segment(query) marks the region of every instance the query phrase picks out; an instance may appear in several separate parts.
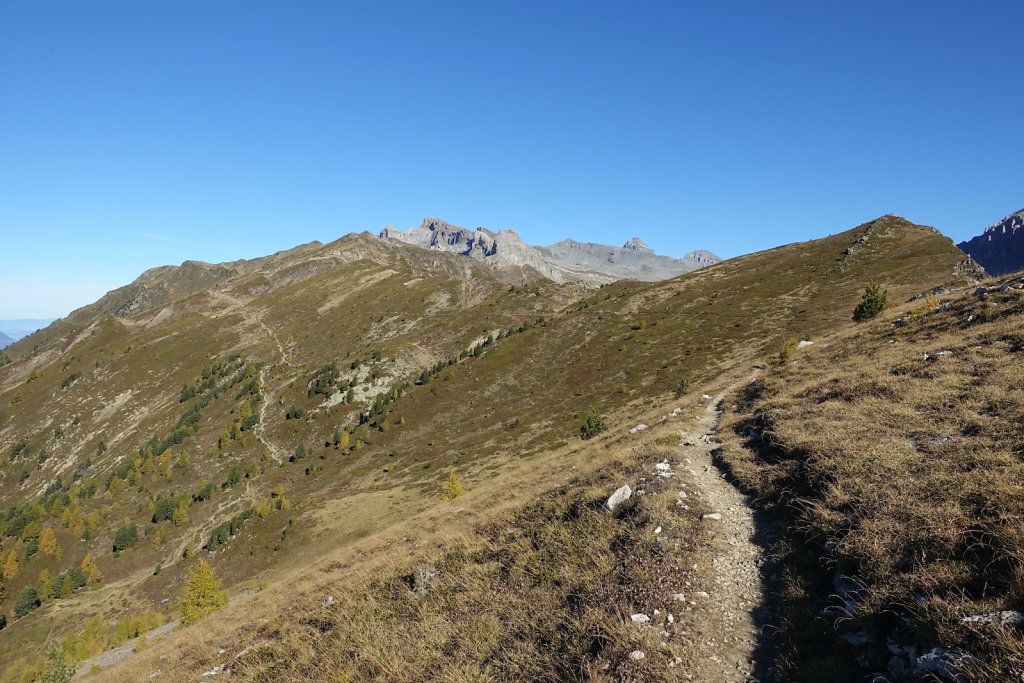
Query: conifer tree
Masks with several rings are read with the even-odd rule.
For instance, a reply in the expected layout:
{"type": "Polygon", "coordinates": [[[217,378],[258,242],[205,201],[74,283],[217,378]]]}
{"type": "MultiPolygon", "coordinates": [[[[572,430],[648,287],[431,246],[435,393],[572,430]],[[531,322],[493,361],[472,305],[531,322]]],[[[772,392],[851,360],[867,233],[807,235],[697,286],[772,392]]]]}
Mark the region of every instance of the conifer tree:
{"type": "Polygon", "coordinates": [[[888,304],[887,295],[887,291],[881,289],[880,285],[876,284],[868,284],[865,289],[861,302],[855,307],[853,314],[853,320],[856,322],[861,322],[875,317],[884,311],[888,304]]]}
{"type": "Polygon", "coordinates": [[[442,500],[447,501],[451,501],[465,493],[461,480],[453,467],[449,472],[449,476],[448,481],[442,493],[442,500]]]}
{"type": "Polygon", "coordinates": [[[87,554],[83,559],[80,566],[86,577],[88,583],[100,582],[102,575],[94,560],[87,554]]]}
{"type": "Polygon", "coordinates": [[[44,601],[51,598],[53,594],[53,580],[47,568],[45,568],[40,571],[39,576],[40,587],[38,591],[39,598],[44,601]]]}
{"type": "Polygon", "coordinates": [[[190,522],[187,503],[183,500],[172,514],[172,523],[178,527],[186,525],[190,522]]]}
{"type": "Polygon", "coordinates": [[[203,617],[220,609],[227,603],[226,597],[221,588],[220,580],[216,576],[208,563],[204,560],[200,559],[190,571],[185,584],[185,594],[181,607],[181,620],[183,625],[188,625],[194,623],[203,617]]]}
{"type": "Polygon", "coordinates": [[[57,551],[57,543],[53,528],[48,527],[42,531],[39,538],[39,552],[46,555],[55,555],[57,551]]]}
{"type": "Polygon", "coordinates": [[[3,567],[4,580],[9,580],[15,576],[20,570],[20,565],[17,553],[13,548],[8,554],[3,567]]]}

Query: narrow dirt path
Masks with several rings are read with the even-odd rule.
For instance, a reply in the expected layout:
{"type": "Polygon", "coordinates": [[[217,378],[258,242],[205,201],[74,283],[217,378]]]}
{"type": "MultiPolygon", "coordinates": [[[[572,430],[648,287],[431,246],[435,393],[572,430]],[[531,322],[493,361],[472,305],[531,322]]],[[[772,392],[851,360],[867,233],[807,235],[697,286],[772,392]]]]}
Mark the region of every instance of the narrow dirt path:
{"type": "MultiPolygon", "coordinates": [[[[73,677],[83,676],[91,671],[94,667],[103,669],[134,655],[138,645],[144,647],[152,642],[176,629],[181,623],[180,619],[175,619],[127,641],[118,647],[113,648],[80,663],[73,677]]],[[[245,591],[233,597],[228,601],[228,605],[236,604],[252,595],[254,591],[245,591]]]]}
{"type": "MultiPolygon", "coordinates": [[[[272,458],[279,464],[287,459],[288,455],[285,451],[267,437],[265,431],[267,412],[274,398],[283,388],[289,384],[290,380],[285,381],[275,389],[268,386],[267,373],[275,365],[271,364],[264,364],[260,370],[259,377],[260,387],[264,394],[259,409],[259,420],[252,430],[254,435],[263,445],[272,458]]],[[[284,346],[278,337],[269,326],[264,323],[261,317],[254,315],[244,302],[226,292],[215,289],[210,291],[211,296],[226,305],[229,311],[238,313],[248,325],[260,328],[265,335],[273,342],[277,349],[280,357],[279,361],[282,366],[294,367],[284,346]]]]}
{"type": "Polygon", "coordinates": [[[767,680],[764,641],[770,637],[769,618],[772,601],[765,576],[765,549],[773,535],[748,501],[725,477],[716,465],[713,453],[720,444],[717,433],[722,401],[736,387],[753,379],[749,377],[734,383],[706,401],[703,413],[686,429],[681,430],[681,460],[699,489],[697,493],[719,518],[712,517],[702,522],[714,526],[716,550],[711,581],[703,598],[712,607],[706,612],[707,626],[705,644],[711,664],[707,669],[721,672],[714,680],[727,682],[767,680]]]}

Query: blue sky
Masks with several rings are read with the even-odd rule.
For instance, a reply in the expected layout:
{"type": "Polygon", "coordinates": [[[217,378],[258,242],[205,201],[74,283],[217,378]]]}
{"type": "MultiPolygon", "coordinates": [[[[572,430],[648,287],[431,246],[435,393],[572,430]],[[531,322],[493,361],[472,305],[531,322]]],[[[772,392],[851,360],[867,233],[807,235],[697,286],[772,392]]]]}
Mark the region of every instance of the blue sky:
{"type": "Polygon", "coordinates": [[[937,227],[958,242],[1024,205],[1022,60],[1013,32],[1024,23],[1023,3],[867,2],[477,2],[5,2],[0,10],[0,318],[60,316],[135,278],[144,268],[191,259],[218,261],[258,256],[315,239],[327,242],[351,231],[413,226],[429,214],[468,227],[517,228],[528,242],[546,244],[564,238],[619,244],[636,235],[671,256],[702,247],[726,257],[836,232],[889,212],[937,227]]]}

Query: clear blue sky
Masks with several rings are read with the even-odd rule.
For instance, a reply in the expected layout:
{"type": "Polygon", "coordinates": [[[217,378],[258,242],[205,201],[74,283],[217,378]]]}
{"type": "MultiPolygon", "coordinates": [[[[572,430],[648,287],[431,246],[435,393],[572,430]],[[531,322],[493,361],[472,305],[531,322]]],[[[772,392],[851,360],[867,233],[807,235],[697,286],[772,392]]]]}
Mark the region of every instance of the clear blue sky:
{"type": "Polygon", "coordinates": [[[42,2],[3,2],[0,18],[0,318],[60,316],[135,278],[145,268],[191,258],[212,261],[258,256],[311,240],[330,241],[348,232],[415,225],[428,214],[468,227],[517,228],[528,242],[546,244],[565,237],[616,244],[638,235],[663,254],[706,248],[726,257],[832,233],[889,212],[938,227],[959,242],[1024,205],[1023,60],[1017,35],[1024,22],[1024,3],[1014,2],[533,2],[42,2]]]}

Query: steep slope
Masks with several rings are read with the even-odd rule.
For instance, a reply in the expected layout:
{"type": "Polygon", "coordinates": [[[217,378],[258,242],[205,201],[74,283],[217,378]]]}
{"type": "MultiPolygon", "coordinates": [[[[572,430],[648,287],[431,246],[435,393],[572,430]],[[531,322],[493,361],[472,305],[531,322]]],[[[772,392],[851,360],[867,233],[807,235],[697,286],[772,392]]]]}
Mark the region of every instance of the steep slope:
{"type": "Polygon", "coordinates": [[[936,298],[921,298],[802,352],[727,400],[729,435],[720,454],[735,480],[787,529],[779,546],[786,601],[778,663],[783,681],[815,681],[828,671],[830,680],[853,681],[872,676],[896,680],[1017,681],[1024,670],[1024,637],[1019,630],[1024,551],[1019,522],[1024,514],[1019,426],[1024,400],[1019,384],[1024,285],[1013,280],[987,283],[989,290],[959,290],[936,298]]]}
{"type": "Polygon", "coordinates": [[[524,243],[515,230],[502,230],[495,233],[483,228],[471,231],[434,218],[425,218],[421,226],[402,231],[387,225],[380,234],[381,239],[396,239],[425,249],[440,250],[470,256],[484,261],[496,268],[529,268],[556,282],[579,281],[600,284],[622,279],[653,281],[667,279],[722,260],[707,251],[692,252],[681,259],[658,255],[638,238],[630,239],[623,248],[565,240],[549,247],[534,247],[524,243]]]}
{"type": "Polygon", "coordinates": [[[1003,275],[1024,269],[1024,209],[1007,216],[1002,220],[985,229],[982,234],[959,244],[958,247],[968,254],[992,275],[1003,275]]]}
{"type": "Polygon", "coordinates": [[[13,343],[14,341],[13,339],[2,332],[0,332],[0,349],[1,349],[13,343]]]}
{"type": "MultiPolygon", "coordinates": [[[[591,410],[620,425],[669,401],[682,381],[701,382],[773,352],[789,337],[814,336],[845,324],[865,282],[882,282],[899,298],[954,281],[969,282],[971,264],[939,233],[895,217],[885,217],[835,236],[742,257],[660,283],[617,282],[595,290],[490,267],[479,260],[362,234],[304,249],[132,317],[104,317],[0,369],[0,451],[9,457],[0,472],[0,496],[7,507],[2,551],[19,566],[5,582],[5,613],[27,588],[49,589],[89,554],[103,578],[65,591],[7,626],[0,653],[11,673],[38,665],[37,660],[12,661],[41,648],[39,625],[58,616],[55,640],[91,621],[104,642],[117,619],[148,612],[173,613],[185,574],[197,555],[207,557],[234,595],[268,582],[268,618],[316,560],[414,536],[429,544],[454,530],[452,512],[437,500],[449,467],[455,467],[471,490],[500,480],[502,495],[524,504],[559,481],[558,458],[571,451],[580,469],[599,462],[579,442],[579,426],[591,410]]],[[[69,643],[84,654],[93,650],[97,641],[69,643]]],[[[481,522],[502,506],[478,507],[481,522]]]]}

